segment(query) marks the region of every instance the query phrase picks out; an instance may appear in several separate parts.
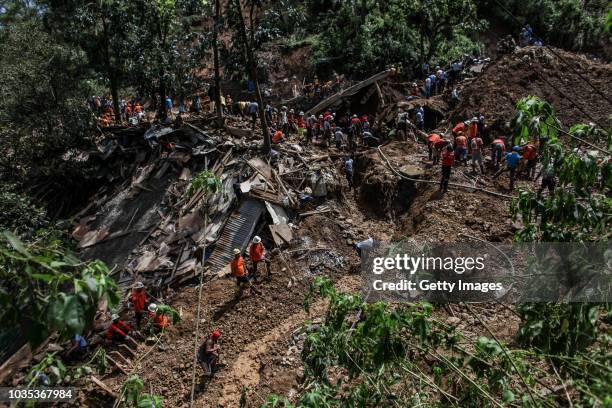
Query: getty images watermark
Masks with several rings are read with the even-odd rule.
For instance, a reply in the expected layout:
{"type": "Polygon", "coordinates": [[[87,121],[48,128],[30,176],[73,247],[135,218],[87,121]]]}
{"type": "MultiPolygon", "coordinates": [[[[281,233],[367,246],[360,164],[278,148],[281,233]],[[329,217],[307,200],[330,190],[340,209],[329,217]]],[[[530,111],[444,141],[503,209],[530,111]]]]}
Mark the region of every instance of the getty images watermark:
{"type": "Polygon", "coordinates": [[[409,239],[401,242],[374,242],[372,247],[362,249],[362,290],[367,300],[411,301],[424,300],[435,302],[500,302],[509,303],[532,302],[607,302],[612,300],[612,250],[608,243],[545,243],[513,244],[491,243],[479,241],[450,244],[420,243],[409,239]]]}

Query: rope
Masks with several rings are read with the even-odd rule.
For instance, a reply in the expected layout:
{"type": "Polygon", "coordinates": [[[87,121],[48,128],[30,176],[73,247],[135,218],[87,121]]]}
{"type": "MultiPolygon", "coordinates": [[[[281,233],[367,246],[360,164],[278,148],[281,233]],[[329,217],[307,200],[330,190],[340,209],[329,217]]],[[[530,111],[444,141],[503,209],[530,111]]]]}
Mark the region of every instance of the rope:
{"type": "MultiPolygon", "coordinates": [[[[439,184],[439,182],[431,180],[427,180],[412,178],[406,176],[402,174],[394,168],[387,157],[382,151],[381,147],[379,145],[378,150],[381,156],[385,161],[392,172],[398,176],[402,178],[410,181],[431,184],[439,184]]],[[[515,199],[518,197],[495,192],[478,187],[462,184],[449,182],[449,185],[470,190],[478,191],[495,196],[510,199],[515,199]]]]}
{"type": "MultiPolygon", "coordinates": [[[[194,354],[192,372],[192,382],[190,398],[190,407],[193,407],[194,399],[196,378],[198,345],[199,345],[199,327],[201,311],[202,291],[203,287],[204,265],[205,256],[206,248],[206,238],[203,242],[202,267],[200,274],[200,279],[198,297],[198,305],[196,319],[196,328],[194,340],[194,354]]],[[[203,226],[205,232],[207,228],[207,210],[204,219],[204,224],[203,226]]],[[[209,170],[208,169],[208,160],[206,155],[205,158],[205,171],[209,170]]]]}

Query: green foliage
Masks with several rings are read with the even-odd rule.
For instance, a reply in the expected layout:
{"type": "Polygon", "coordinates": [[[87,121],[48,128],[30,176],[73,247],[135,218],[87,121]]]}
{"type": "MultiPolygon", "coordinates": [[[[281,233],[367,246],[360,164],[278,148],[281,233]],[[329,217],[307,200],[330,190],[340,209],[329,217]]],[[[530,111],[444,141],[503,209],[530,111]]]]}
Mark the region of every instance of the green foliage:
{"type": "MultiPolygon", "coordinates": [[[[159,396],[145,393],[141,393],[145,386],[143,380],[137,375],[134,374],[129,376],[122,386],[122,395],[124,396],[127,406],[139,408],[159,408],[163,407],[163,398],[159,396]]],[[[121,406],[126,406],[122,404],[121,406]]]]}
{"type": "Polygon", "coordinates": [[[61,384],[68,371],[67,369],[60,359],[55,356],[55,354],[47,353],[47,355],[37,364],[32,367],[26,379],[30,384],[34,382],[39,374],[44,374],[49,377],[50,385],[56,385],[61,384]]]}
{"type": "MultiPolygon", "coordinates": [[[[427,303],[391,305],[380,302],[367,304],[357,295],[337,292],[328,278],[318,277],[314,281],[304,303],[307,311],[315,296],[321,295],[330,302],[322,322],[307,324],[302,354],[305,384],[295,406],[282,396],[270,395],[261,408],[281,407],[288,408],[398,406],[510,406],[517,405],[535,407],[556,405],[558,397],[544,395],[537,390],[538,384],[547,383],[552,389],[562,380],[552,371],[547,373],[546,356],[537,351],[513,350],[494,338],[480,337],[474,342],[464,338],[452,327],[438,321],[433,315],[433,306],[427,303]]],[[[579,391],[580,397],[599,403],[605,399],[606,381],[611,371],[598,362],[605,356],[594,354],[588,358],[564,357],[581,365],[580,373],[574,377],[580,385],[579,391]],[[600,374],[596,382],[590,381],[582,366],[598,367],[600,374]]]]}
{"type": "Polygon", "coordinates": [[[38,20],[32,19],[0,28],[0,74],[3,79],[0,83],[0,92],[3,96],[0,101],[0,176],[15,182],[31,181],[31,178],[61,173],[67,162],[65,155],[67,150],[90,146],[88,138],[83,136],[87,134],[91,124],[91,118],[84,105],[88,92],[87,85],[83,80],[85,59],[82,53],[56,40],[45,31],[38,20]]]}
{"type": "Polygon", "coordinates": [[[112,309],[119,301],[117,285],[108,275],[108,269],[102,262],[98,261],[83,264],[71,254],[48,242],[27,245],[9,232],[5,232],[0,246],[0,280],[2,284],[0,288],[0,318],[7,327],[19,327],[26,338],[33,345],[37,345],[51,333],[57,330],[63,339],[71,338],[75,334],[81,334],[91,326],[99,303],[104,297],[112,309]]]}
{"type": "Polygon", "coordinates": [[[30,197],[18,191],[15,185],[7,184],[0,185],[0,229],[15,231],[18,233],[22,233],[32,229],[37,229],[44,226],[48,223],[43,209],[33,204],[30,197]]]}
{"type": "Polygon", "coordinates": [[[530,141],[536,141],[543,137],[546,137],[554,141],[558,136],[558,129],[561,125],[557,118],[553,107],[547,102],[535,96],[529,96],[520,99],[516,105],[517,111],[511,122],[511,127],[514,128],[514,145],[518,145],[530,141]]]}
{"type": "Polygon", "coordinates": [[[158,304],[157,306],[158,306],[156,313],[158,315],[164,314],[170,318],[173,324],[174,324],[178,323],[181,319],[179,313],[175,309],[170,306],[162,304],[158,304]]]}
{"type": "Polygon", "coordinates": [[[536,347],[543,352],[555,354],[572,355],[585,351],[598,337],[597,322],[601,305],[595,304],[571,303],[573,304],[522,304],[518,306],[517,310],[521,317],[522,323],[517,334],[517,340],[523,345],[536,347]]]}
{"type": "Polygon", "coordinates": [[[484,26],[484,22],[477,18],[475,2],[468,0],[455,1],[443,0],[430,1],[426,3],[414,1],[381,1],[367,0],[359,3],[359,7],[355,7],[349,2],[338,2],[333,11],[325,14],[324,5],[315,6],[313,1],[310,7],[313,13],[321,11],[310,19],[313,24],[311,31],[320,34],[320,40],[315,48],[315,63],[318,69],[328,71],[334,70],[364,76],[383,69],[390,63],[401,63],[408,67],[416,67],[419,61],[427,61],[446,64],[448,60],[478,49],[478,43],[474,36],[484,26]]]}
{"type": "Polygon", "coordinates": [[[187,188],[186,193],[189,198],[198,191],[200,190],[204,191],[204,195],[207,196],[215,193],[221,190],[222,187],[220,179],[211,172],[208,171],[201,172],[193,178],[187,188]]]}
{"type": "Polygon", "coordinates": [[[493,16],[518,35],[522,25],[530,24],[534,30],[536,37],[543,38],[544,42],[557,46],[577,51],[605,49],[610,33],[606,31],[606,20],[610,10],[609,0],[595,0],[586,2],[579,0],[483,0],[479,8],[488,14],[493,16]]]}

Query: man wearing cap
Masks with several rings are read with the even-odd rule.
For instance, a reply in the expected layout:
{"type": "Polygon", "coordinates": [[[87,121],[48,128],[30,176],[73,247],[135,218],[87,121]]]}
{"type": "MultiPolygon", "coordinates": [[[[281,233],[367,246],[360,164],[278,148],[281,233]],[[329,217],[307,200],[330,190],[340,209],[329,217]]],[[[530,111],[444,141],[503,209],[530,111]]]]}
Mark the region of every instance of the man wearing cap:
{"type": "Polygon", "coordinates": [[[220,346],[218,343],[222,333],[218,330],[214,330],[201,345],[198,349],[197,358],[199,363],[203,369],[205,376],[211,376],[220,357],[220,346]]]}
{"type": "Polygon", "coordinates": [[[241,299],[243,290],[243,285],[248,286],[251,290],[257,294],[261,294],[261,292],[251,283],[246,270],[244,262],[244,259],[241,254],[241,251],[238,247],[233,250],[234,254],[234,258],[230,264],[231,268],[231,275],[236,278],[237,288],[238,286],[238,291],[235,296],[241,299]]]}
{"type": "Polygon", "coordinates": [[[264,262],[267,273],[267,279],[270,280],[271,278],[270,261],[267,257],[267,252],[259,236],[255,236],[249,249],[249,257],[252,263],[252,269],[253,275],[257,280],[258,274],[258,265],[264,262]]]}

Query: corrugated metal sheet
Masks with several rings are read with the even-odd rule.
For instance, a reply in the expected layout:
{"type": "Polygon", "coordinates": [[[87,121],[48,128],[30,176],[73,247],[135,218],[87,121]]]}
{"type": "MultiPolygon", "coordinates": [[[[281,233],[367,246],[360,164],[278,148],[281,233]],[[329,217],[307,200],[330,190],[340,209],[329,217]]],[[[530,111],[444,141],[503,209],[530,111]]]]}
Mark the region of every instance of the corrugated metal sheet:
{"type": "Polygon", "coordinates": [[[214,250],[208,260],[210,271],[216,273],[228,265],[233,257],[233,249],[238,248],[245,250],[259,220],[265,209],[264,205],[261,201],[252,199],[247,199],[230,217],[217,242],[214,250]]]}

